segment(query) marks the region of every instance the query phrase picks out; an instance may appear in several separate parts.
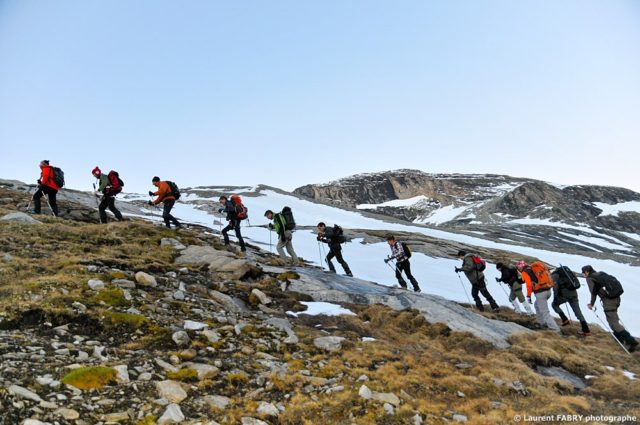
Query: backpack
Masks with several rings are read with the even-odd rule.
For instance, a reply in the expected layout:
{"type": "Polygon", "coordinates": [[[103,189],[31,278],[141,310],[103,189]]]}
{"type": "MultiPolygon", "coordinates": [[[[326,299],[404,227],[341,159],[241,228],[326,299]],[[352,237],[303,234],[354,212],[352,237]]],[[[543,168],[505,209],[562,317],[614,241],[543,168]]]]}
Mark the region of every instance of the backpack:
{"type": "Polygon", "coordinates": [[[243,204],[241,199],[239,195],[233,195],[229,198],[234,206],[234,207],[236,214],[236,218],[239,220],[243,220],[248,218],[248,208],[243,204]]]}
{"type": "Polygon", "coordinates": [[[123,181],[119,178],[119,173],[113,170],[108,173],[108,179],[110,183],[111,187],[106,190],[110,195],[116,195],[121,192],[124,185],[123,181]]]}
{"type": "Polygon", "coordinates": [[[166,181],[166,182],[169,186],[170,187],[172,196],[177,200],[179,199],[181,195],[178,187],[174,182],[170,181],[166,181]]]}
{"type": "Polygon", "coordinates": [[[409,258],[411,258],[412,254],[412,252],[410,248],[405,242],[401,242],[401,245],[406,257],[409,258]]]}
{"type": "Polygon", "coordinates": [[[474,264],[477,271],[481,272],[485,270],[486,268],[486,263],[480,256],[474,255],[473,254],[472,259],[474,264]]]}
{"type": "Polygon", "coordinates": [[[552,288],[554,284],[548,269],[541,261],[534,261],[529,267],[524,269],[523,272],[526,272],[531,278],[533,286],[533,292],[537,292],[548,289],[552,288]]]}
{"type": "Polygon", "coordinates": [[[344,232],[341,226],[335,224],[333,228],[333,235],[332,239],[341,244],[346,242],[346,237],[344,236],[344,232]]]}
{"type": "Polygon", "coordinates": [[[599,272],[597,278],[595,279],[596,283],[600,284],[602,290],[607,298],[616,298],[621,296],[624,292],[621,283],[615,277],[610,275],[603,272],[599,272]]]}
{"type": "Polygon", "coordinates": [[[570,269],[569,267],[560,265],[553,273],[557,276],[557,280],[560,286],[570,290],[575,290],[579,289],[581,285],[578,279],[570,269]]]}
{"type": "Polygon", "coordinates": [[[296,226],[295,220],[293,216],[292,211],[290,207],[285,206],[282,210],[282,212],[281,213],[285,221],[285,230],[294,230],[296,226]]]}
{"type": "Polygon", "coordinates": [[[64,186],[65,185],[64,174],[64,173],[60,168],[56,167],[51,167],[53,174],[53,180],[56,185],[60,188],[64,186]]]}

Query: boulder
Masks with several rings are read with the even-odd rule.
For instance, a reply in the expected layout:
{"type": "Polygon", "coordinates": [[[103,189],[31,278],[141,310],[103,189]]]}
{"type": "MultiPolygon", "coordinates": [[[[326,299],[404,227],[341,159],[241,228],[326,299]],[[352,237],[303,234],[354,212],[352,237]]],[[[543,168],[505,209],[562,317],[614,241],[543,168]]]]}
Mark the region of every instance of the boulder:
{"type": "Polygon", "coordinates": [[[340,350],[342,347],[342,343],[345,339],[344,337],[332,336],[325,337],[319,337],[314,339],[314,346],[318,348],[322,349],[326,351],[332,352],[340,350]]]}
{"type": "Polygon", "coordinates": [[[151,287],[157,287],[157,282],[155,278],[149,274],[148,274],[144,272],[140,271],[135,274],[135,278],[137,283],[142,286],[151,287]]]}
{"type": "Polygon", "coordinates": [[[28,214],[21,212],[14,212],[5,215],[0,218],[1,221],[6,221],[15,222],[28,225],[42,224],[42,222],[38,221],[28,214]]]}
{"type": "Polygon", "coordinates": [[[160,397],[165,399],[172,403],[179,403],[183,401],[188,396],[186,392],[178,382],[170,380],[164,380],[156,383],[156,389],[160,397]]]}
{"type": "Polygon", "coordinates": [[[186,249],[186,246],[184,245],[179,241],[173,238],[162,238],[161,241],[160,246],[163,247],[171,247],[176,250],[182,250],[186,249]]]}
{"type": "Polygon", "coordinates": [[[186,419],[180,408],[177,404],[169,404],[166,409],[163,415],[157,421],[158,425],[171,424],[177,424],[182,422],[186,419]]]}

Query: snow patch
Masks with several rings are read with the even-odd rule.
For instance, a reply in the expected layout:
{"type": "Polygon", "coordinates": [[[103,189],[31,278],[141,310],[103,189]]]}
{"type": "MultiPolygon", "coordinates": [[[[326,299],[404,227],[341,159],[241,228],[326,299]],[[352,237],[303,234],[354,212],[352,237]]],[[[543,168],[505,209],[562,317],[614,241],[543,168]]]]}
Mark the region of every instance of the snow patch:
{"type": "Polygon", "coordinates": [[[360,204],[355,207],[358,209],[375,209],[379,207],[411,207],[417,204],[425,202],[435,202],[427,197],[423,195],[419,195],[411,198],[403,199],[399,199],[388,201],[378,204],[360,204]]]}
{"type": "Polygon", "coordinates": [[[297,317],[302,314],[314,316],[317,315],[335,316],[342,315],[356,315],[353,312],[338,305],[326,302],[300,302],[308,307],[306,311],[298,312],[287,311],[286,313],[293,316],[297,317]]]}
{"type": "Polygon", "coordinates": [[[621,212],[633,212],[640,213],[640,201],[631,201],[615,204],[610,204],[599,202],[593,202],[593,206],[603,211],[598,216],[617,216],[621,212]]]}

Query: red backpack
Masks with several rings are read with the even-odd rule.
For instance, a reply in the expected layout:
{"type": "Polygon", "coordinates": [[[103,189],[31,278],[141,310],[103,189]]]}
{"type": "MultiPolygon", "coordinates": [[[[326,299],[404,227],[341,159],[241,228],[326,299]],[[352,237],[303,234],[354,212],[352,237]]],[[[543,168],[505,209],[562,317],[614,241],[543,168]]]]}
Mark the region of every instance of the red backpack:
{"type": "Polygon", "coordinates": [[[481,272],[485,270],[486,268],[486,262],[480,256],[474,255],[473,254],[472,259],[476,270],[481,272]]]}
{"type": "Polygon", "coordinates": [[[116,195],[121,192],[124,185],[123,181],[119,177],[119,173],[113,170],[108,173],[108,179],[111,187],[107,189],[108,194],[112,195],[116,195]]]}
{"type": "Polygon", "coordinates": [[[243,220],[248,218],[248,208],[244,206],[241,199],[239,195],[233,195],[229,198],[234,205],[237,219],[239,220],[243,220]]]}

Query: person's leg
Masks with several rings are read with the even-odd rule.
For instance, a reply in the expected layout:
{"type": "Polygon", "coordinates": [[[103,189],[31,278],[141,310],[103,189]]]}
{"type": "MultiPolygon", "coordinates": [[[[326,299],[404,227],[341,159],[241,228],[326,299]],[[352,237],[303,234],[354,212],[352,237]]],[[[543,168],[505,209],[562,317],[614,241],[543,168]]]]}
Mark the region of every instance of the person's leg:
{"type": "Polygon", "coordinates": [[[619,333],[625,331],[625,329],[620,322],[618,313],[618,309],[620,305],[620,297],[612,299],[603,299],[603,309],[608,323],[612,331],[619,333]]]}
{"type": "Polygon", "coordinates": [[[407,288],[407,284],[403,277],[402,276],[402,263],[396,262],[395,273],[396,278],[398,282],[401,287],[406,289],[407,288]]]}
{"type": "Polygon", "coordinates": [[[103,195],[98,207],[99,211],[99,216],[101,224],[102,223],[107,223],[107,218],[106,209],[109,203],[107,195],[103,195]]]}
{"type": "Polygon", "coordinates": [[[578,296],[569,300],[569,305],[573,312],[579,322],[586,322],[586,320],[580,308],[578,296]]]}
{"type": "Polygon", "coordinates": [[[246,246],[243,238],[241,234],[240,223],[241,223],[239,220],[235,222],[235,233],[239,243],[241,250],[242,251],[246,251],[246,246]]]}
{"type": "Polygon", "coordinates": [[[287,230],[286,232],[285,230],[286,242],[286,246],[287,252],[288,252],[292,259],[292,263],[295,267],[298,263],[298,258],[296,253],[294,250],[292,243],[292,237],[293,235],[291,231],[287,230]]]}
{"type": "Polygon", "coordinates": [[[411,272],[410,262],[408,259],[404,261],[403,270],[409,280],[412,284],[414,291],[419,292],[420,290],[419,284],[411,272]]]}
{"type": "Polygon", "coordinates": [[[540,313],[542,324],[555,331],[560,331],[559,327],[551,315],[549,309],[548,303],[551,296],[551,291],[547,290],[536,294],[536,301],[538,310],[540,313]]]}
{"type": "Polygon", "coordinates": [[[109,196],[108,206],[109,210],[113,213],[117,220],[122,220],[123,218],[122,214],[121,213],[115,206],[115,197],[113,196],[109,196]]]}
{"type": "MultiPolygon", "coordinates": [[[[286,241],[282,241],[279,237],[276,247],[276,250],[281,258],[286,260],[288,258],[285,253],[284,250],[285,244],[286,246],[286,241]]],[[[288,246],[287,249],[288,251],[288,246]]]]}
{"type": "Polygon", "coordinates": [[[48,197],[49,205],[52,211],[53,215],[57,217],[59,212],[58,210],[57,203],[57,190],[56,190],[49,188],[45,188],[45,191],[48,197]]]}
{"type": "Polygon", "coordinates": [[[234,228],[234,222],[232,221],[230,221],[228,225],[224,228],[223,228],[221,232],[223,236],[224,244],[225,245],[230,245],[229,236],[228,237],[228,232],[234,228]]]}
{"type": "Polygon", "coordinates": [[[344,259],[342,255],[342,251],[340,247],[339,246],[336,248],[332,248],[332,250],[337,260],[341,265],[346,275],[352,276],[351,270],[350,269],[348,265],[344,259]]]}
{"type": "Polygon", "coordinates": [[[34,194],[33,196],[34,210],[34,214],[41,214],[41,199],[43,196],[43,190],[41,186],[34,194]]]}
{"type": "Polygon", "coordinates": [[[563,325],[568,324],[569,324],[569,320],[562,310],[561,306],[566,301],[555,298],[554,299],[551,305],[553,310],[559,315],[563,323],[563,325]]]}
{"type": "Polygon", "coordinates": [[[329,245],[329,252],[325,258],[330,271],[334,273],[336,273],[335,267],[334,266],[332,262],[332,260],[335,256],[333,249],[329,245]]]}
{"type": "Polygon", "coordinates": [[[473,299],[479,311],[484,311],[484,307],[480,298],[479,295],[480,288],[476,285],[472,284],[472,288],[471,293],[473,299]]]}
{"type": "Polygon", "coordinates": [[[486,287],[486,283],[483,278],[482,280],[478,282],[479,291],[485,298],[489,303],[493,310],[495,310],[499,309],[499,307],[494,299],[491,295],[486,287]]]}

